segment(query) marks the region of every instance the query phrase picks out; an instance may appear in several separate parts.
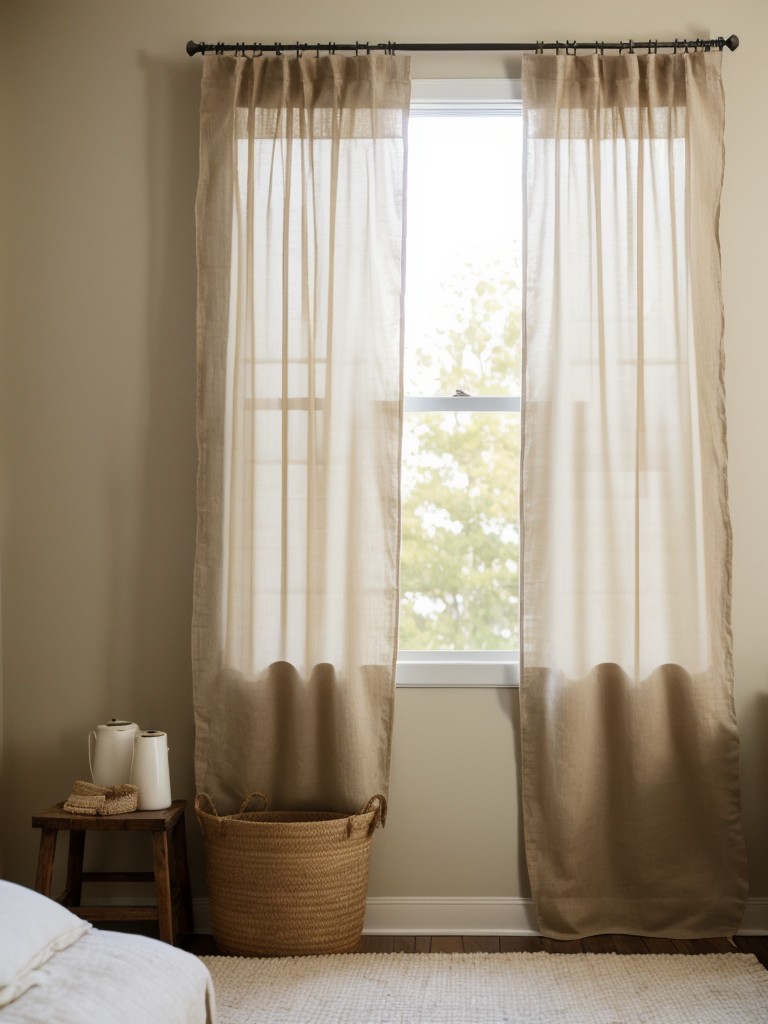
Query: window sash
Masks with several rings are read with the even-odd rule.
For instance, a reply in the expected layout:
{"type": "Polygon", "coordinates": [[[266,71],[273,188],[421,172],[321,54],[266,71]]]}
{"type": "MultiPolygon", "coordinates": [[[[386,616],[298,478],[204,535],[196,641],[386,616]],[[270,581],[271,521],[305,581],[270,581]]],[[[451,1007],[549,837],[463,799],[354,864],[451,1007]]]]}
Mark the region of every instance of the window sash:
{"type": "MultiPolygon", "coordinates": [[[[396,678],[397,688],[475,688],[479,687],[510,688],[519,686],[519,652],[514,650],[480,651],[411,651],[398,651],[396,678]]],[[[413,80],[412,85],[411,116],[497,115],[501,113],[520,115],[522,111],[520,80],[501,79],[438,80],[413,80]]],[[[406,395],[404,399],[404,413],[477,411],[519,413],[521,409],[521,395],[477,396],[447,396],[429,397],[406,395]]]]}
{"type": "Polygon", "coordinates": [[[404,413],[431,412],[452,412],[470,411],[479,412],[520,412],[521,406],[521,400],[520,395],[514,396],[440,396],[436,397],[404,396],[404,413]]]}

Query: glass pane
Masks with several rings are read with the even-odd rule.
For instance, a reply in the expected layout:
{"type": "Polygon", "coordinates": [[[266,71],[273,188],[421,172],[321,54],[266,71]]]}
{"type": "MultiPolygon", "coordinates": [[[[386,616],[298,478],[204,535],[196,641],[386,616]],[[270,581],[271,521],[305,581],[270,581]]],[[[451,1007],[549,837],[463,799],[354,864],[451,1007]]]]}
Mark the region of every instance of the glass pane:
{"type": "Polygon", "coordinates": [[[403,462],[400,650],[505,650],[518,648],[518,474],[520,439],[520,415],[513,413],[427,413],[410,413],[405,419],[403,462]]]}
{"type": "Polygon", "coordinates": [[[457,387],[473,395],[520,394],[520,248],[522,213],[522,153],[521,118],[512,114],[466,115],[412,116],[409,127],[408,220],[405,304],[406,340],[405,392],[410,395],[452,395],[457,387]]]}

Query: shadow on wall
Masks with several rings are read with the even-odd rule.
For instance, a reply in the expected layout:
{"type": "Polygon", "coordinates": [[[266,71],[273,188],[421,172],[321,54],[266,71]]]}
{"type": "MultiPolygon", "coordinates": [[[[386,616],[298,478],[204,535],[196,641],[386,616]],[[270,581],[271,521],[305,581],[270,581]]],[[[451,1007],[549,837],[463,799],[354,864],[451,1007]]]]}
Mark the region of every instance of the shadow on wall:
{"type": "MultiPolygon", "coordinates": [[[[766,680],[766,690],[755,694],[751,701],[739,713],[738,718],[742,752],[750,751],[750,775],[742,769],[741,777],[742,787],[742,807],[745,831],[749,840],[750,834],[765,835],[765,809],[768,804],[768,680],[766,680]]],[[[753,853],[749,860],[750,884],[750,894],[762,896],[768,891],[768,881],[765,858],[756,858],[753,853]]],[[[754,852],[759,841],[753,839],[749,845],[754,852]]]]}
{"type": "Polygon", "coordinates": [[[509,711],[509,716],[514,746],[517,818],[518,866],[518,892],[524,897],[529,897],[531,892],[526,862],[523,822],[522,795],[522,756],[520,726],[520,692],[518,688],[511,691],[512,699],[508,702],[506,690],[501,689],[496,692],[499,704],[505,714],[509,711]]]}
{"type": "MultiPolygon", "coordinates": [[[[195,392],[196,386],[196,279],[194,207],[198,169],[198,122],[200,65],[183,56],[171,61],[141,54],[136,57],[144,73],[146,134],[144,160],[147,231],[136,236],[147,241],[146,252],[133,255],[132,271],[146,276],[146,326],[135,353],[146,369],[143,467],[133,493],[124,493],[131,483],[117,466],[110,477],[112,542],[111,627],[106,654],[107,676],[104,697],[104,715],[124,715],[142,726],[168,732],[173,797],[194,800],[193,759],[194,738],[190,634],[196,522],[195,482],[196,476],[195,392]],[[124,502],[134,509],[129,523],[123,510],[124,502]]],[[[193,864],[193,881],[203,873],[197,862],[193,864]]]]}
{"type": "Polygon", "coordinates": [[[120,536],[115,537],[113,623],[130,622],[129,630],[115,633],[109,660],[113,679],[122,679],[127,689],[113,698],[128,705],[129,716],[147,728],[161,728],[172,734],[176,723],[191,722],[190,630],[195,539],[195,485],[196,463],[195,418],[195,259],[194,204],[197,175],[199,85],[195,70],[182,63],[139,57],[146,73],[146,171],[149,231],[143,271],[147,278],[147,320],[145,333],[146,399],[145,457],[139,495],[131,496],[138,513],[135,565],[121,564],[120,536]]]}

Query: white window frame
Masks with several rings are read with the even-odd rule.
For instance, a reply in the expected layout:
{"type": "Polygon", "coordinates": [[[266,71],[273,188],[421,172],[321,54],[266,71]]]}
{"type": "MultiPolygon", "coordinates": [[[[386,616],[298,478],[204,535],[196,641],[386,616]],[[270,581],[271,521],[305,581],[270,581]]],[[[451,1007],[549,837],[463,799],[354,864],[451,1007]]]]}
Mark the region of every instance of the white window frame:
{"type": "MultiPolygon", "coordinates": [[[[397,688],[513,688],[519,686],[519,653],[515,651],[398,651],[396,671],[397,688]]],[[[518,115],[522,114],[521,82],[514,79],[438,79],[432,80],[413,80],[412,85],[411,115],[451,115],[459,113],[477,115],[507,113],[518,115]]],[[[447,397],[433,398],[405,396],[404,412],[439,411],[520,411],[520,397],[447,397]]]]}

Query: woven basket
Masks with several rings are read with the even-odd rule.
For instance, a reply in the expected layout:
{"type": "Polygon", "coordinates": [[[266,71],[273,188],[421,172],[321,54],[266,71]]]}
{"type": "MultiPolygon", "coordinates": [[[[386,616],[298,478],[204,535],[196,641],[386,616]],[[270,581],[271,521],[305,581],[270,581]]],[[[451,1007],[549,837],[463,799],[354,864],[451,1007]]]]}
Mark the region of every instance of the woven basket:
{"type": "Polygon", "coordinates": [[[194,808],[202,830],[211,922],[215,942],[222,952],[242,956],[287,956],[355,952],[359,946],[364,919],[372,836],[376,826],[386,820],[386,799],[375,795],[356,816],[335,812],[246,810],[254,798],[261,798],[266,809],[266,797],[256,792],[245,799],[239,813],[219,816],[208,794],[199,794],[194,808]]]}

